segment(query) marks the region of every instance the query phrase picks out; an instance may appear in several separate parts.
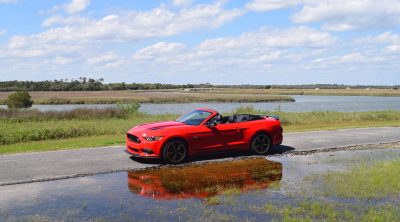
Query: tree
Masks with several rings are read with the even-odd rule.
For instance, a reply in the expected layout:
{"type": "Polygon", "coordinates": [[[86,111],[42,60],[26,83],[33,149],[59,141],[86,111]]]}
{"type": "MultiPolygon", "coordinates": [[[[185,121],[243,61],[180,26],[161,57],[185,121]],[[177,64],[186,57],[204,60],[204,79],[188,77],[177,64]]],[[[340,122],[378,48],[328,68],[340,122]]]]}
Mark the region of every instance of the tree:
{"type": "Polygon", "coordinates": [[[33,102],[31,99],[31,97],[27,91],[18,91],[20,92],[16,92],[8,96],[8,97],[5,102],[9,109],[22,108],[28,108],[32,106],[33,102]]]}

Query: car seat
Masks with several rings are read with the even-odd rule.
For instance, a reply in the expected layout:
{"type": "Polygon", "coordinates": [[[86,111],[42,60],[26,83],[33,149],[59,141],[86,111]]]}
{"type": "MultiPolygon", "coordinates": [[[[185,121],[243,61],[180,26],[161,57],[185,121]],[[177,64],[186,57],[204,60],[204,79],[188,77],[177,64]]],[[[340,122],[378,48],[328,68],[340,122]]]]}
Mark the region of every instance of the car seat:
{"type": "Polygon", "coordinates": [[[249,120],[249,116],[248,115],[244,115],[241,114],[237,115],[236,123],[237,122],[244,122],[249,120]]]}

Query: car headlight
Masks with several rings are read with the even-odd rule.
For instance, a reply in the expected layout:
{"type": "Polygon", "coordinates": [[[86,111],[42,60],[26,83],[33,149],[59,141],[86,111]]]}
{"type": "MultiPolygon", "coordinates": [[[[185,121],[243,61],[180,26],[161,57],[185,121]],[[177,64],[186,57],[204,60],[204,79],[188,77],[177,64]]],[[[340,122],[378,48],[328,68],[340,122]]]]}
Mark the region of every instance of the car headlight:
{"type": "Polygon", "coordinates": [[[162,136],[144,136],[143,138],[147,141],[158,141],[162,139],[164,137],[162,136]]]}

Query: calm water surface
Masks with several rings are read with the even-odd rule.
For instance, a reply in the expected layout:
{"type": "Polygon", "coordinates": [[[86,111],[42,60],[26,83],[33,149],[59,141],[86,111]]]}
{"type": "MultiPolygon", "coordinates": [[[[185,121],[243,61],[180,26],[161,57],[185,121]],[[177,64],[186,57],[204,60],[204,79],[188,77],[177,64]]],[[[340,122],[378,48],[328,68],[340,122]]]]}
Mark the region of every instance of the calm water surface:
{"type": "MultiPolygon", "coordinates": [[[[251,105],[257,109],[273,111],[279,109],[282,111],[291,112],[327,111],[340,111],[344,112],[361,111],[369,111],[386,110],[390,109],[395,110],[400,110],[400,97],[387,97],[365,96],[316,96],[294,95],[296,102],[259,103],[194,103],[172,104],[142,104],[140,110],[141,112],[145,112],[153,114],[170,113],[177,113],[181,114],[199,107],[205,107],[214,109],[220,112],[228,112],[242,105],[251,105]]],[[[54,110],[57,111],[69,110],[79,108],[105,108],[114,107],[117,105],[111,104],[85,104],[81,105],[35,105],[32,107],[44,111],[54,110]]],[[[0,108],[5,108],[5,106],[0,106],[0,108]]]]}

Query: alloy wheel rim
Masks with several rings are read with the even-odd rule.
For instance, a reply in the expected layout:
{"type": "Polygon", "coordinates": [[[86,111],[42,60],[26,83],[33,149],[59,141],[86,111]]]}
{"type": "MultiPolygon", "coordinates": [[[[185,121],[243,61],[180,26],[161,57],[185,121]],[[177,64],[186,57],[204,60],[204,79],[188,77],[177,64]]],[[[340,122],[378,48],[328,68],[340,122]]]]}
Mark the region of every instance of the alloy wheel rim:
{"type": "Polygon", "coordinates": [[[266,153],[269,149],[269,145],[270,146],[268,137],[264,135],[260,135],[256,137],[254,141],[253,146],[254,149],[257,153],[262,154],[266,153]]]}
{"type": "Polygon", "coordinates": [[[167,147],[167,157],[169,160],[170,161],[174,163],[177,163],[181,161],[185,158],[186,152],[186,150],[184,146],[181,142],[171,142],[173,143],[169,143],[167,147]]]}

